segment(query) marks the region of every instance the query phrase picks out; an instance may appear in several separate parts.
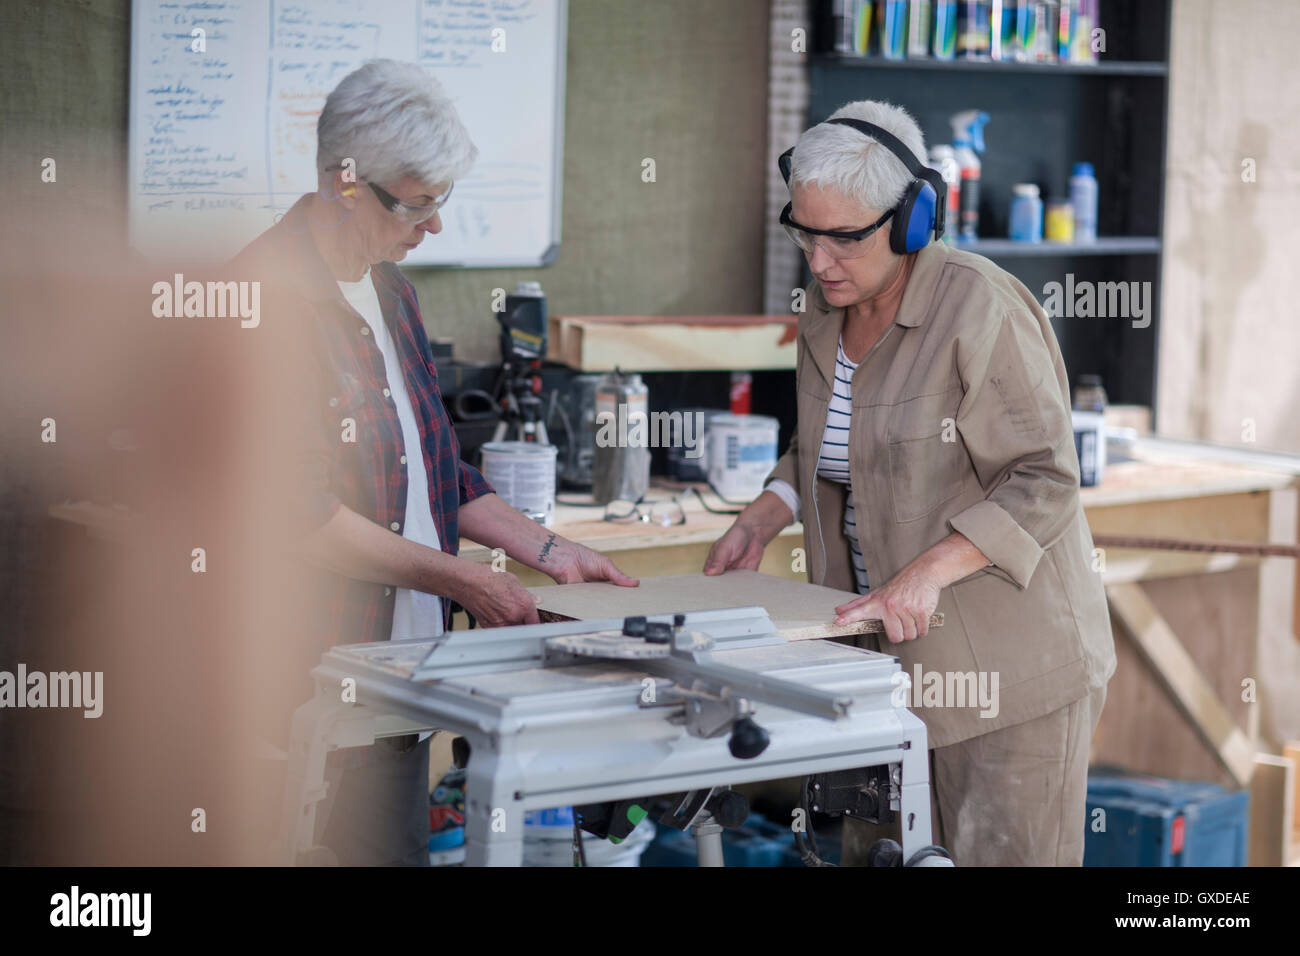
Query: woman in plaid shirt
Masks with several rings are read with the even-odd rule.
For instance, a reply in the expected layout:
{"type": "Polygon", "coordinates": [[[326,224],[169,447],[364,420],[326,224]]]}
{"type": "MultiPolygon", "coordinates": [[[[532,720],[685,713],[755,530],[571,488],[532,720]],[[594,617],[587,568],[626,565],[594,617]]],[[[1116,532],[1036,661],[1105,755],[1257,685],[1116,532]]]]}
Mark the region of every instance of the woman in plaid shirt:
{"type": "MultiPolygon", "coordinates": [[[[316,612],[324,612],[320,647],[367,641],[437,636],[450,624],[449,598],[464,606],[483,627],[538,623],[535,601],[513,574],[456,557],[462,535],[551,576],[558,583],[605,580],[635,586],[607,557],[549,531],[506,504],[460,455],[459,445],[438,390],[436,371],[413,287],[394,264],[442,226],[439,210],[478,154],[452,104],[436,81],[417,65],[376,59],[344,78],[329,96],[318,121],[318,193],[304,195],[279,222],[242,251],[233,264],[239,274],[264,276],[263,307],[301,354],[305,342],[312,357],[294,427],[302,488],[294,489],[302,557],[329,574],[316,612]]],[[[348,864],[428,863],[428,741],[410,736],[384,740],[372,747],[336,752],[330,790],[334,800],[323,842],[348,864]]]]}

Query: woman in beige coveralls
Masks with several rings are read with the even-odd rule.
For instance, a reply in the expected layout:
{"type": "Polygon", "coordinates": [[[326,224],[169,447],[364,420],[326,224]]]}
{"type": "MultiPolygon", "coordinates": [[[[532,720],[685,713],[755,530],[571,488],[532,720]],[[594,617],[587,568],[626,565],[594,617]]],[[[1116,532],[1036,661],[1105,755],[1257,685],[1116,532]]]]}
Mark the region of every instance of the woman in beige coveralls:
{"type": "MultiPolygon", "coordinates": [[[[765,546],[802,512],[810,581],[865,594],[837,608],[836,624],[880,617],[885,623],[888,652],[898,657],[914,686],[907,702],[929,730],[935,842],[949,849],[958,865],[1079,865],[1083,857],[1088,750],[1115,662],[1108,612],[1079,495],[1066,371],[1048,318],[1020,281],[986,259],[930,240],[920,251],[900,254],[891,248],[888,217],[914,179],[898,156],[858,129],[824,123],[804,132],[791,157],[787,230],[804,251],[814,278],[798,325],[797,432],[764,491],[711,549],[705,572],[758,567],[765,546]],[[935,610],[945,615],[944,627],[928,631],[935,610]]],[[[875,123],[918,157],[926,156],[921,131],[903,109],[863,100],[833,114],[875,123]]],[[[867,833],[846,830],[845,860],[860,856],[867,833]]]]}

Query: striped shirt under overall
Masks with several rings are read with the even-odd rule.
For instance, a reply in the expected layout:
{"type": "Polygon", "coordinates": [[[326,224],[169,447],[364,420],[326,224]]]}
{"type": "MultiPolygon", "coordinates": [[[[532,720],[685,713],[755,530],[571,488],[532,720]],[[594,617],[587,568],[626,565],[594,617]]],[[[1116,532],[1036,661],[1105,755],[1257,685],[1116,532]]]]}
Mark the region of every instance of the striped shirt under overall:
{"type": "Polygon", "coordinates": [[[852,410],[851,391],[851,378],[858,364],[849,362],[840,341],[837,348],[833,393],[830,400],[822,445],[817,467],[817,476],[848,486],[843,531],[850,545],[858,592],[866,593],[869,586],[863,558],[858,541],[853,493],[851,485],[848,446],[852,410]]]}

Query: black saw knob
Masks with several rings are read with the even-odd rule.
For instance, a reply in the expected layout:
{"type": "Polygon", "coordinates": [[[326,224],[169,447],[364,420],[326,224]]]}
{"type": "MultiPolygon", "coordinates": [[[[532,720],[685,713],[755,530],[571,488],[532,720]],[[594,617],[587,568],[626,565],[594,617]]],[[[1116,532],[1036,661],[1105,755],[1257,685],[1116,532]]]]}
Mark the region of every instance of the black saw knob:
{"type": "Polygon", "coordinates": [[[770,737],[767,732],[747,716],[735,721],[729,741],[729,749],[732,755],[739,759],[751,759],[757,757],[766,749],[770,742],[770,737]]]}
{"type": "Polygon", "coordinates": [[[623,635],[631,637],[644,637],[646,633],[647,620],[645,616],[631,616],[625,618],[623,624],[623,635]]]}

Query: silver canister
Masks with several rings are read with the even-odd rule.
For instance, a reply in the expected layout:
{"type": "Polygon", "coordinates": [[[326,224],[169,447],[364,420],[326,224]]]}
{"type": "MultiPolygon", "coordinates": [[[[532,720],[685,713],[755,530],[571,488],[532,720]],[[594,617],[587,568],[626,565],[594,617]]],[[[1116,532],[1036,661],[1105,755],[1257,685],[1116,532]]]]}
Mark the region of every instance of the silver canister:
{"type": "Polygon", "coordinates": [[[596,391],[596,429],[592,473],[594,501],[599,505],[618,500],[640,501],[649,488],[650,462],[650,424],[648,410],[648,389],[637,374],[622,373],[617,367],[614,372],[605,374],[596,391]]]}

